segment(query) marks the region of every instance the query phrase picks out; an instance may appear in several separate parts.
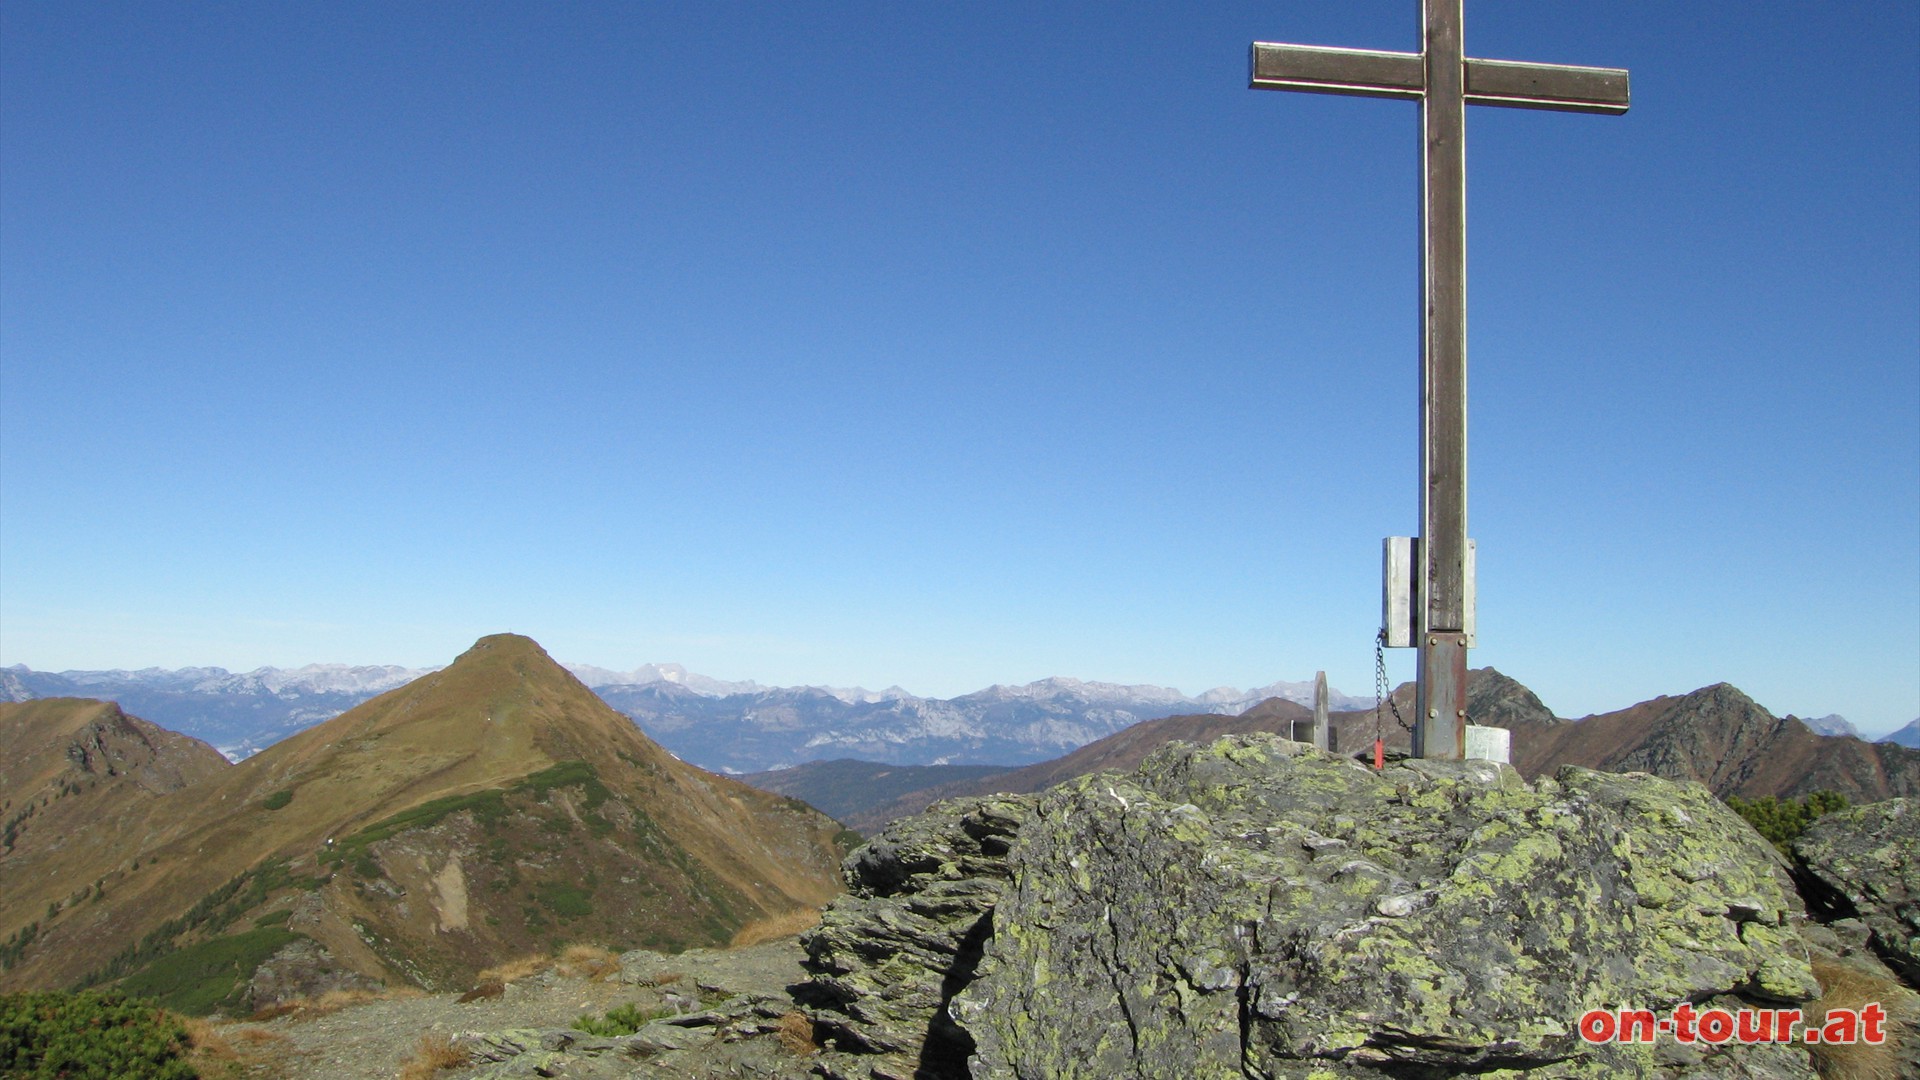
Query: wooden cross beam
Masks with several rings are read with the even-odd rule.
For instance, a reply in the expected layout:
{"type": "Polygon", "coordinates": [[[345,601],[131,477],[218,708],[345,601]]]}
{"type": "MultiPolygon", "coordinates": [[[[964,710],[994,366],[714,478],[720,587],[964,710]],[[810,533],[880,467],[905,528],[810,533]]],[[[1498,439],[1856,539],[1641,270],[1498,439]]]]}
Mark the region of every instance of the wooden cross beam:
{"type": "Polygon", "coordinates": [[[1465,105],[1474,104],[1619,114],[1630,105],[1626,70],[1471,59],[1464,57],[1462,0],[1422,0],[1424,50],[1419,54],[1262,43],[1251,46],[1250,88],[1417,99],[1422,112],[1422,279],[1420,555],[1414,577],[1414,619],[1418,660],[1414,754],[1422,758],[1464,758],[1470,581],[1466,505],[1465,105]]]}

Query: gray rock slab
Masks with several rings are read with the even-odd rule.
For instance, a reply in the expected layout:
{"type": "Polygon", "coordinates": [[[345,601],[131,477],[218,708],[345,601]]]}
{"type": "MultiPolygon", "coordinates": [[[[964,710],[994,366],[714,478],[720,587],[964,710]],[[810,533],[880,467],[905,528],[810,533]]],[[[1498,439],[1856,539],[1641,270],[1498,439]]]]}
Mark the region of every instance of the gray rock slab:
{"type": "Polygon", "coordinates": [[[1792,845],[1797,863],[1815,882],[1815,890],[1839,901],[1843,914],[1857,917],[1869,932],[1871,948],[1910,985],[1920,989],[1920,801],[1898,798],[1823,815],[1792,845]]]}
{"type": "Polygon", "coordinates": [[[922,1078],[963,1077],[973,1041],[951,1019],[945,1006],[954,992],[969,981],[985,940],[992,933],[992,911],[1007,881],[1007,852],[1035,796],[997,796],[939,804],[926,814],[896,822],[848,858],[843,869],[850,891],[829,905],[818,928],[803,937],[811,978],[804,995],[813,1017],[839,1048],[871,1056],[871,1067],[894,1072],[909,1062],[922,1078]]]}
{"type": "Polygon", "coordinates": [[[1588,1008],[1670,1008],[1682,1001],[1801,1004],[1819,994],[1794,927],[1804,912],[1778,855],[1701,785],[1569,768],[1531,787],[1499,764],[1414,761],[1381,772],[1272,736],[1233,736],[1205,748],[1178,744],[1152,756],[1135,776],[1090,776],[1052,789],[1020,824],[978,979],[952,999],[952,1013],[976,1042],[975,1080],[1472,1075],[1519,1069],[1538,1077],[1814,1077],[1806,1051],[1796,1047],[1723,1047],[1706,1061],[1661,1061],[1655,1047],[1587,1045],[1576,1031],[1588,1008]]]}

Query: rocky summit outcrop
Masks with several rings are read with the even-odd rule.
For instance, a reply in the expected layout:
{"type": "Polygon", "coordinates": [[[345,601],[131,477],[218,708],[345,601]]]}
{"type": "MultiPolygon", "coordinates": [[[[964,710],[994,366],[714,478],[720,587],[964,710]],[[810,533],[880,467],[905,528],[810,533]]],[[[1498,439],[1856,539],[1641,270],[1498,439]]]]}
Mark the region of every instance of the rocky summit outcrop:
{"type": "MultiPolygon", "coordinates": [[[[1056,790],[1040,803],[1010,857],[1013,885],[996,909],[996,933],[978,981],[959,996],[954,1010],[978,1042],[974,1077],[1189,1077],[1264,1076],[1458,1074],[1525,1068],[1562,1076],[1654,1075],[1656,1048],[1587,1045],[1575,1025],[1589,1008],[1670,1008],[1682,1001],[1742,1004],[1810,1001],[1820,992],[1806,961],[1785,948],[1800,903],[1782,866],[1755,834],[1701,787],[1571,768],[1532,787],[1501,765],[1413,761],[1380,773],[1282,740],[1240,735],[1205,748],[1174,746],[1130,778],[1096,777],[1056,790]]],[[[1802,1051],[1770,1046],[1725,1050],[1711,1068],[1718,1076],[1812,1074],[1802,1051]]],[[[1672,1060],[1675,1075],[1697,1061],[1672,1060]]]]}
{"type": "Polygon", "coordinates": [[[11,970],[30,941],[49,930],[55,914],[86,900],[96,915],[101,891],[113,874],[139,856],[143,842],[184,790],[217,780],[232,767],[213,747],[128,715],[111,702],[69,698],[50,698],[0,705],[0,860],[0,969],[11,970]]]}
{"type": "Polygon", "coordinates": [[[814,1022],[835,1047],[865,1055],[853,1072],[839,1073],[823,1061],[827,1075],[900,1080],[966,1077],[965,1061],[974,1049],[973,1040],[954,1023],[947,1007],[953,994],[970,981],[992,927],[992,911],[1007,883],[1009,846],[1027,818],[1034,796],[996,796],[940,803],[924,815],[898,821],[845,861],[844,875],[849,892],[826,907],[821,925],[803,938],[813,976],[804,999],[814,1007],[814,1022]]]}
{"type": "Polygon", "coordinates": [[[850,889],[810,940],[816,1022],[838,1051],[873,1054],[879,1068],[833,1071],[832,1076],[960,1077],[954,1055],[971,1043],[973,1078],[1436,1077],[1510,1073],[1541,1077],[1814,1077],[1803,1046],[1722,1044],[1593,1045],[1582,1040],[1576,1024],[1588,1009],[1805,1005],[1821,993],[1796,927],[1805,913],[1780,856],[1700,785],[1569,768],[1530,786],[1512,769],[1487,763],[1404,762],[1382,772],[1275,737],[1240,734],[1202,748],[1178,743],[1150,757],[1137,773],[1085,776],[1037,797],[954,803],[896,825],[848,864],[850,889]]]}
{"type": "Polygon", "coordinates": [[[1804,892],[1839,918],[1857,918],[1869,930],[1871,949],[1909,984],[1920,988],[1920,802],[1903,797],[1829,814],[1819,819],[1792,845],[1804,892]]]}

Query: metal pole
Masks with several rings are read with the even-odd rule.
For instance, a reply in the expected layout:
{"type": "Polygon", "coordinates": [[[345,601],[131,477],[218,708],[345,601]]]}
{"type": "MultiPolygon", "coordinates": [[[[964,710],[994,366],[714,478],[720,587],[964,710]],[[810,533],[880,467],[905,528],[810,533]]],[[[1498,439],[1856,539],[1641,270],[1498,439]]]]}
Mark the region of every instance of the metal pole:
{"type": "Polygon", "coordinates": [[[1467,527],[1466,496],[1465,98],[1462,0],[1423,0],[1425,87],[1421,100],[1423,136],[1423,305],[1422,314],[1420,560],[1418,575],[1418,660],[1414,754],[1420,758],[1464,758],[1466,665],[1464,613],[1467,527]]]}
{"type": "Polygon", "coordinates": [[[1312,744],[1322,751],[1331,749],[1329,738],[1329,694],[1326,673],[1318,670],[1315,677],[1314,710],[1312,733],[1312,744]]]}

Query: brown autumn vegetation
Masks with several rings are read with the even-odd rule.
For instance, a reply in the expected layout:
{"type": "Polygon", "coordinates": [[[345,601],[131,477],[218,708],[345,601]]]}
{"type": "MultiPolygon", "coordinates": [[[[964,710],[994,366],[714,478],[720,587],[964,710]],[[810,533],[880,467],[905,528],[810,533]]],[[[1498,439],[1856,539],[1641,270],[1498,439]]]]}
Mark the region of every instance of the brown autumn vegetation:
{"type": "Polygon", "coordinates": [[[800,909],[791,912],[754,921],[738,930],[729,942],[729,948],[742,948],[797,936],[819,926],[823,914],[819,909],[800,909]]]}
{"type": "Polygon", "coordinates": [[[289,1015],[296,1020],[307,1020],[336,1013],[345,1009],[380,1000],[404,1000],[422,997],[426,993],[415,986],[396,986],[377,990],[357,989],[339,989],[328,991],[315,997],[290,999],[254,1012],[247,1017],[247,1021],[257,1023],[289,1015]]]}
{"type": "Polygon", "coordinates": [[[774,1030],[774,1036],[783,1048],[799,1056],[810,1056],[818,1052],[820,1046],[816,1039],[814,1024],[810,1018],[800,1012],[789,1012],[779,1017],[774,1030]]]}
{"type": "Polygon", "coordinates": [[[401,1063],[398,1080],[430,1080],[442,1071],[459,1068],[468,1064],[470,1059],[467,1053],[453,1046],[447,1035],[435,1032],[430,1032],[422,1036],[412,1054],[401,1063]]]}
{"type": "Polygon", "coordinates": [[[1887,1014],[1884,1043],[1819,1043],[1809,1047],[1814,1063],[1823,1080],[1900,1080],[1903,1064],[1920,1056],[1920,996],[1898,982],[1854,966],[1816,957],[1811,965],[1823,995],[1805,1007],[1805,1028],[1819,1027],[1831,1009],[1859,1010],[1868,1003],[1877,1003],[1887,1014]]]}
{"type": "MultiPolygon", "coordinates": [[[[0,890],[0,989],[115,983],[191,948],[260,944],[237,981],[218,987],[184,987],[181,999],[247,1010],[245,974],[283,941],[309,938],[347,970],[381,983],[465,987],[505,957],[555,949],[562,940],[598,939],[615,950],[722,946],[752,923],[816,908],[839,891],[837,824],[809,808],[678,762],[523,637],[485,637],[447,668],[389,692],[232,766],[203,745],[120,715],[113,706],[72,700],[0,704],[0,736],[12,753],[3,767],[31,788],[31,809],[7,787],[8,877],[32,887],[0,890]]],[[[610,961],[583,957],[574,961],[599,973],[610,961]]]]}
{"type": "Polygon", "coordinates": [[[554,971],[564,977],[603,981],[619,972],[619,954],[601,945],[585,944],[573,944],[563,949],[554,964],[554,971]]]}

